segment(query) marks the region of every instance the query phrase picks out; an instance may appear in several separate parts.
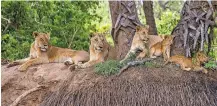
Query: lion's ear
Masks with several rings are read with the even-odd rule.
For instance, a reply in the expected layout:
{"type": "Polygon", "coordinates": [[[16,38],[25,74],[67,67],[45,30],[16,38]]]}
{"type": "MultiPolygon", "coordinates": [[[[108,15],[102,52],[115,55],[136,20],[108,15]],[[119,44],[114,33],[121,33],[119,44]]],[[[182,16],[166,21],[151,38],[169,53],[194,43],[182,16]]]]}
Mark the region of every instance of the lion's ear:
{"type": "Polygon", "coordinates": [[[197,57],[200,56],[202,52],[200,51],[199,50],[196,54],[197,57]]]}
{"type": "Polygon", "coordinates": [[[39,34],[38,32],[37,32],[33,32],[33,34],[32,34],[35,39],[39,34]]]}
{"type": "Polygon", "coordinates": [[[165,39],[169,38],[169,36],[167,35],[165,35],[164,38],[165,39]]]}
{"type": "Polygon", "coordinates": [[[95,33],[90,33],[89,37],[91,38],[95,36],[95,33]]]}
{"type": "Polygon", "coordinates": [[[136,26],[136,31],[140,31],[142,29],[141,26],[136,26]]]}
{"type": "Polygon", "coordinates": [[[46,37],[50,40],[50,33],[46,33],[46,37]]]}

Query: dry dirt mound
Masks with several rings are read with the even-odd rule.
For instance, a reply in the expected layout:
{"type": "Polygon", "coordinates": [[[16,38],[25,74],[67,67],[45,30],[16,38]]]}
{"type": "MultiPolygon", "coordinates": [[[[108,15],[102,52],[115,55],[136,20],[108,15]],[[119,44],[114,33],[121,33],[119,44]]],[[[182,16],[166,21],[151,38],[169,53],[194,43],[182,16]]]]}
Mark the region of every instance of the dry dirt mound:
{"type": "Polygon", "coordinates": [[[5,66],[1,67],[2,71],[2,106],[8,106],[14,101],[22,94],[29,90],[35,88],[40,85],[45,85],[46,87],[37,91],[31,93],[25,97],[21,99],[18,105],[21,106],[35,106],[39,105],[44,106],[132,106],[136,105],[141,106],[169,105],[174,106],[174,105],[187,106],[217,106],[217,74],[213,72],[207,75],[203,74],[204,73],[188,72],[183,71],[173,68],[169,67],[161,68],[148,68],[141,66],[134,68],[130,68],[126,71],[120,76],[103,77],[94,73],[93,69],[89,69],[70,72],[63,64],[57,63],[50,63],[52,64],[47,64],[30,67],[27,72],[18,72],[17,70],[18,66],[7,68],[5,66]]]}
{"type": "MultiPolygon", "coordinates": [[[[47,92],[56,91],[57,88],[59,88],[59,84],[65,81],[68,77],[73,75],[77,73],[76,71],[74,72],[70,72],[63,64],[59,63],[49,63],[51,64],[46,64],[35,66],[30,67],[27,72],[20,72],[16,69],[20,66],[16,66],[9,68],[7,68],[4,64],[1,68],[1,78],[2,84],[1,82],[2,98],[2,106],[9,106],[14,101],[21,95],[28,91],[36,88],[39,86],[45,86],[45,88],[43,89],[38,90],[29,94],[21,100],[20,99],[19,106],[37,106],[43,99],[47,92]]],[[[80,83],[82,83],[86,80],[90,79],[92,74],[88,74],[89,72],[84,71],[80,70],[78,76],[77,74],[75,78],[79,80],[76,80],[72,79],[70,83],[74,85],[72,86],[80,86],[80,83]]]]}
{"type": "MultiPolygon", "coordinates": [[[[177,70],[172,70],[169,68],[153,68],[151,69],[143,67],[137,67],[135,68],[131,68],[120,76],[118,77],[114,76],[106,78],[102,78],[96,83],[90,86],[82,87],[80,89],[74,90],[72,84],[68,82],[63,83],[61,87],[58,91],[48,93],[40,106],[155,106],[159,105],[166,106],[173,106],[177,105],[182,106],[217,106],[217,80],[214,78],[209,76],[202,73],[188,72],[177,70]]],[[[70,77],[73,78],[74,76],[70,77]]]]}

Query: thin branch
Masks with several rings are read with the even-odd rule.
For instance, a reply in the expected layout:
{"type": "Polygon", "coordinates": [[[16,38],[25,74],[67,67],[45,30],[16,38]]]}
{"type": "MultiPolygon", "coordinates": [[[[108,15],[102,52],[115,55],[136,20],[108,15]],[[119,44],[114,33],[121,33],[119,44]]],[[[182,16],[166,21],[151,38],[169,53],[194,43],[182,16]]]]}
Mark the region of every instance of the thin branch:
{"type": "Polygon", "coordinates": [[[36,13],[34,19],[36,23],[46,26],[47,25],[42,23],[38,21],[37,21],[36,17],[36,13]]]}
{"type": "Polygon", "coordinates": [[[11,23],[10,19],[4,18],[3,16],[1,17],[4,21],[5,20],[9,23],[11,23]]]}
{"type": "Polygon", "coordinates": [[[78,30],[80,29],[76,28],[75,27],[73,35],[69,38],[71,38],[69,43],[68,48],[70,48],[74,39],[75,35],[76,35],[78,30]]]}
{"type": "Polygon", "coordinates": [[[170,8],[166,5],[170,2],[167,0],[164,4],[163,1],[158,1],[159,4],[162,9],[163,7],[163,10],[166,10],[166,8],[170,8]]]}
{"type": "Polygon", "coordinates": [[[7,21],[7,25],[2,33],[4,34],[7,30],[11,24],[11,23],[10,19],[4,18],[3,16],[1,17],[2,19],[7,21]]]}

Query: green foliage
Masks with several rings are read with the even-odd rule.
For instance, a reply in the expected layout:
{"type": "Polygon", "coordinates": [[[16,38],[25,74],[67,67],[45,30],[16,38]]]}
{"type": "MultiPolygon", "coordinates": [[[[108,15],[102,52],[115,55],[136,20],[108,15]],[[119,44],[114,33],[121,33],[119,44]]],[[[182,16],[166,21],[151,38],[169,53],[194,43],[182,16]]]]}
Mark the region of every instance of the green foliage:
{"type": "Polygon", "coordinates": [[[155,67],[155,64],[152,62],[145,62],[144,66],[149,67],[155,67]]]}
{"type": "Polygon", "coordinates": [[[98,63],[100,64],[95,65],[95,72],[102,75],[107,76],[112,75],[118,73],[123,66],[127,65],[128,62],[133,61],[135,60],[136,56],[136,54],[132,53],[130,53],[127,58],[128,59],[126,59],[121,63],[117,60],[109,60],[103,63],[98,63]]]}
{"type": "Polygon", "coordinates": [[[217,61],[217,28],[214,28],[213,41],[212,45],[211,50],[209,53],[209,56],[215,60],[217,61]]]}
{"type": "Polygon", "coordinates": [[[162,19],[156,19],[158,34],[171,34],[172,31],[175,26],[177,25],[180,18],[180,17],[179,13],[168,10],[166,10],[166,11],[162,13],[161,18],[162,19]]]}
{"type": "Polygon", "coordinates": [[[96,14],[98,14],[102,16],[99,21],[93,21],[92,23],[96,25],[96,32],[99,32],[105,34],[106,38],[106,40],[107,40],[109,44],[114,46],[114,43],[111,35],[110,34],[111,29],[112,27],[112,23],[110,17],[109,7],[109,3],[106,1],[101,1],[100,0],[99,5],[96,10],[96,14]],[[100,24],[99,22],[100,20],[100,24]]]}
{"type": "Polygon", "coordinates": [[[95,22],[100,21],[100,17],[96,14],[95,10],[98,6],[98,2],[92,1],[34,1],[2,1],[2,16],[1,20],[2,24],[1,23],[2,31],[1,29],[2,37],[2,43],[1,41],[2,49],[2,58],[4,58],[12,60],[28,56],[30,45],[34,40],[32,36],[32,31],[47,32],[51,32],[51,44],[57,46],[61,47],[74,49],[78,50],[82,49],[87,51],[89,46],[89,41],[88,36],[91,30],[96,30],[96,24],[91,24],[94,20],[95,22]],[[8,24],[7,20],[8,18],[11,22],[7,28],[8,24]]]}
{"type": "Polygon", "coordinates": [[[107,76],[112,75],[118,73],[121,68],[126,65],[127,65],[128,62],[135,60],[136,56],[136,54],[130,53],[127,59],[126,59],[121,63],[117,60],[109,60],[103,63],[98,63],[100,64],[95,65],[95,72],[102,75],[107,76]]]}
{"type": "Polygon", "coordinates": [[[121,68],[123,67],[123,64],[119,64],[121,63],[117,60],[109,60],[102,63],[98,63],[100,64],[95,65],[95,72],[98,74],[106,76],[112,75],[118,73],[121,68]]]}
{"type": "Polygon", "coordinates": [[[212,69],[216,69],[217,67],[217,63],[214,61],[210,61],[207,63],[205,63],[205,68],[212,69]]]}
{"type": "Polygon", "coordinates": [[[144,65],[146,67],[155,68],[159,68],[163,66],[158,62],[160,61],[147,61],[149,62],[145,62],[144,65]]]}

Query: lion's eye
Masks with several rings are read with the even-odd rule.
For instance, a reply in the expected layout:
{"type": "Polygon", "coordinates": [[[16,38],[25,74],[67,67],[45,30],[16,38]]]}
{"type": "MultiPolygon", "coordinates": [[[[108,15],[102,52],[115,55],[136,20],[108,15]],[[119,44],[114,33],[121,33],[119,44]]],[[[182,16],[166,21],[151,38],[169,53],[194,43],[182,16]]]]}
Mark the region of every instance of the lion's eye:
{"type": "Polygon", "coordinates": [[[95,41],[98,41],[96,38],[95,41]]]}
{"type": "Polygon", "coordinates": [[[40,38],[41,41],[44,41],[42,40],[44,39],[40,38]]]}

